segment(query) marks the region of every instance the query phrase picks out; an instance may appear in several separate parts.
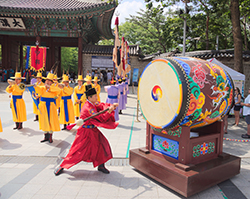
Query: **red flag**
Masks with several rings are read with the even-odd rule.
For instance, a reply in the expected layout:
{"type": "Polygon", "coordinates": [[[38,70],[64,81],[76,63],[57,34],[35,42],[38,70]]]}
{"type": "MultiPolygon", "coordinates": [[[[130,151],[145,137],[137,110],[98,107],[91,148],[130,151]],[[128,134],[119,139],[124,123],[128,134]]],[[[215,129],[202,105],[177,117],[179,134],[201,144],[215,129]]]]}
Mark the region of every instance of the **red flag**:
{"type": "Polygon", "coordinates": [[[32,70],[39,71],[44,70],[46,63],[46,47],[31,47],[30,52],[30,57],[31,61],[30,64],[31,64],[30,66],[32,70]]]}

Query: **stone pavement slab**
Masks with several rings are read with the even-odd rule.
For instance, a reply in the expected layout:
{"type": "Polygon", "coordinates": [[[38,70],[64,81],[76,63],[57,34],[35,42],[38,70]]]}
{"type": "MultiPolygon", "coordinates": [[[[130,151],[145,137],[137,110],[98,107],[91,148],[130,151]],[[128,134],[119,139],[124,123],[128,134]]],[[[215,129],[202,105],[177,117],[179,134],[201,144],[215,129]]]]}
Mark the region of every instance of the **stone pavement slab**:
{"type": "MultiPolygon", "coordinates": [[[[128,153],[129,149],[144,147],[146,138],[146,123],[139,112],[139,118],[140,122],[136,122],[136,108],[137,104],[136,89],[133,95],[131,87],[127,106],[120,118],[119,125],[116,130],[111,130],[100,128],[109,141],[111,146],[114,158],[106,163],[107,167],[111,172],[108,176],[99,172],[91,164],[82,162],[69,169],[64,171],[60,176],[55,176],[53,172],[63,156],[65,156],[75,136],[76,130],[55,132],[53,136],[55,141],[52,144],[39,142],[43,137],[43,132],[39,130],[38,123],[33,121],[34,117],[32,107],[32,101],[28,92],[23,93],[26,104],[27,114],[27,122],[24,123],[24,129],[18,131],[12,129],[14,125],[11,112],[9,105],[10,100],[9,96],[4,90],[8,84],[0,82],[0,115],[4,130],[0,135],[0,198],[44,198],[65,198],[69,199],[74,198],[119,198],[123,199],[148,198],[184,198],[184,197],[139,172],[129,165],[128,153]]],[[[217,185],[210,188],[191,197],[192,199],[215,198],[235,198],[234,194],[237,194],[237,198],[250,198],[250,176],[249,172],[250,168],[250,147],[248,142],[229,141],[225,140],[223,144],[223,151],[242,158],[241,167],[241,173],[222,184],[217,185]]],[[[241,134],[246,132],[246,124],[242,118],[239,127],[232,126],[235,118],[229,118],[229,124],[228,133],[223,137],[231,139],[240,139],[241,134]]],[[[102,87],[101,100],[105,101],[107,95],[102,87]]]]}

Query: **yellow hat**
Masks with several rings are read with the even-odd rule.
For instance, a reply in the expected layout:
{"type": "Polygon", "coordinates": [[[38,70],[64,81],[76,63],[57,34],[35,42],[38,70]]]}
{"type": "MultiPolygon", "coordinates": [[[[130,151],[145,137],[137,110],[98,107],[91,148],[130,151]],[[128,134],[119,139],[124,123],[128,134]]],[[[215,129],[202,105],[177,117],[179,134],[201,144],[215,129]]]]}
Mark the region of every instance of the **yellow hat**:
{"type": "Polygon", "coordinates": [[[79,81],[83,81],[84,80],[82,76],[83,75],[78,75],[78,79],[75,80],[79,81]]]}
{"type": "Polygon", "coordinates": [[[55,73],[54,78],[54,80],[59,80],[60,78],[59,79],[55,73]]]}
{"type": "Polygon", "coordinates": [[[11,79],[25,79],[25,78],[21,76],[21,72],[16,72],[15,75],[15,77],[11,77],[11,79]]]}
{"type": "Polygon", "coordinates": [[[92,80],[91,76],[87,75],[84,79],[86,81],[92,81],[92,80]]]}
{"type": "Polygon", "coordinates": [[[40,78],[44,79],[44,76],[43,78],[42,73],[38,72],[36,78],[40,78]]]}
{"type": "Polygon", "coordinates": [[[100,81],[96,75],[92,81],[100,81]]]}
{"type": "Polygon", "coordinates": [[[47,78],[46,76],[45,80],[49,80],[53,81],[54,77],[54,74],[50,73],[48,73],[47,78]]]}
{"type": "Polygon", "coordinates": [[[62,82],[67,81],[69,81],[69,77],[67,75],[63,75],[63,77],[62,82]]]}

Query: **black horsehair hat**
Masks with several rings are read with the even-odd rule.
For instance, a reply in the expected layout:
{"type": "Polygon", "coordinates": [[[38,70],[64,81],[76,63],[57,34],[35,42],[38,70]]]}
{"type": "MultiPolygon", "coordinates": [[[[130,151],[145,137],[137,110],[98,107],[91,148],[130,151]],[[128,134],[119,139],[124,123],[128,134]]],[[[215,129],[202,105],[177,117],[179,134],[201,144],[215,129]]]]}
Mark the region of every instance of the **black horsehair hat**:
{"type": "Polygon", "coordinates": [[[93,96],[93,95],[97,94],[95,88],[92,88],[88,89],[85,93],[87,98],[88,97],[93,96]]]}
{"type": "Polygon", "coordinates": [[[89,90],[91,87],[92,89],[92,85],[90,83],[89,85],[85,85],[85,92],[89,90]]]}

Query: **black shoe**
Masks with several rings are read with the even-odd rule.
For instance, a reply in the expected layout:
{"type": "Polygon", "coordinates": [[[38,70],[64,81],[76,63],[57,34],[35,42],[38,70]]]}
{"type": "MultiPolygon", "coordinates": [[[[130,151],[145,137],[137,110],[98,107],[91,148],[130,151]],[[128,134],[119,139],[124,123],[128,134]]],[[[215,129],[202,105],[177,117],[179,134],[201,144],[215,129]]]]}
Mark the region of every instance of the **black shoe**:
{"type": "Polygon", "coordinates": [[[42,143],[48,141],[49,141],[49,133],[45,133],[47,134],[44,134],[44,139],[40,141],[42,143]]]}
{"type": "Polygon", "coordinates": [[[98,166],[98,171],[100,171],[106,174],[109,174],[110,173],[108,169],[107,169],[103,166],[99,165],[101,166],[98,166]]]}
{"type": "Polygon", "coordinates": [[[66,126],[68,125],[64,124],[64,128],[60,129],[63,130],[67,130],[66,126]]]}
{"type": "Polygon", "coordinates": [[[19,123],[18,122],[15,123],[16,125],[17,126],[12,129],[14,130],[18,129],[19,125],[19,123]]]}
{"type": "Polygon", "coordinates": [[[244,138],[248,138],[246,139],[250,138],[250,135],[246,134],[242,134],[241,137],[244,138]]]}
{"type": "Polygon", "coordinates": [[[53,143],[52,134],[53,133],[49,133],[49,143],[53,143]]]}
{"type": "Polygon", "coordinates": [[[22,126],[22,122],[20,123],[19,124],[17,129],[19,130],[23,128],[22,126]]]}
{"type": "Polygon", "coordinates": [[[122,114],[122,110],[121,111],[120,109],[119,114],[122,114]]]}
{"type": "Polygon", "coordinates": [[[38,115],[36,115],[36,119],[35,117],[34,121],[38,121],[38,115]]]}
{"type": "Polygon", "coordinates": [[[58,167],[54,170],[54,174],[57,176],[61,174],[63,172],[64,168],[63,168],[59,166],[60,167],[58,167]]]}

